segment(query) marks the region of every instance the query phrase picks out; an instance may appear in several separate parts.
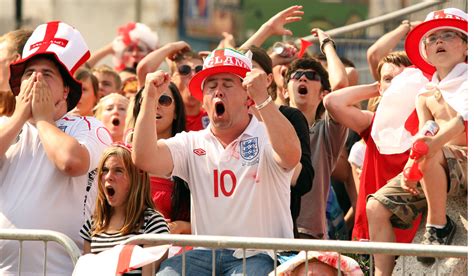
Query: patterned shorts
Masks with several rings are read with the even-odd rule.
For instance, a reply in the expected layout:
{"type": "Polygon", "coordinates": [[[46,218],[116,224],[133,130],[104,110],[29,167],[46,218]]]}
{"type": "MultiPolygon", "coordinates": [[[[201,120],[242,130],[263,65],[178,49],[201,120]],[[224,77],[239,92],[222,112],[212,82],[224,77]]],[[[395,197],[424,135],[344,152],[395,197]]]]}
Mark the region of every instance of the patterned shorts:
{"type": "MultiPolygon", "coordinates": [[[[427,202],[421,186],[418,182],[419,195],[415,196],[404,190],[401,186],[401,182],[402,174],[400,173],[375,193],[368,196],[367,200],[372,197],[377,200],[393,213],[391,220],[392,225],[397,228],[404,229],[410,228],[414,219],[421,213],[425,212],[427,208],[427,202]]],[[[447,163],[448,187],[448,196],[463,196],[467,195],[467,185],[468,181],[467,172],[467,147],[447,145],[442,148],[443,154],[447,163]]]]}

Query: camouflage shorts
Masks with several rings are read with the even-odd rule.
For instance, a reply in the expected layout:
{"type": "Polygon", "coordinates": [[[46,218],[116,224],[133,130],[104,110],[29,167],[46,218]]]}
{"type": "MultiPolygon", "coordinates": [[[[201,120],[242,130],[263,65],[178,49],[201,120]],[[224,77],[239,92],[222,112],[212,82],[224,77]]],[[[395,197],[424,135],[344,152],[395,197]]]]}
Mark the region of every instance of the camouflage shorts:
{"type": "MultiPolygon", "coordinates": [[[[421,186],[418,182],[419,195],[415,196],[404,190],[401,186],[401,182],[402,174],[399,174],[375,193],[368,196],[367,200],[372,197],[377,200],[393,213],[391,220],[392,225],[397,228],[404,229],[410,228],[414,219],[421,213],[425,212],[427,208],[427,202],[421,186]]],[[[446,159],[447,164],[448,186],[448,196],[458,196],[467,195],[467,147],[448,145],[443,147],[443,154],[446,159]]]]}

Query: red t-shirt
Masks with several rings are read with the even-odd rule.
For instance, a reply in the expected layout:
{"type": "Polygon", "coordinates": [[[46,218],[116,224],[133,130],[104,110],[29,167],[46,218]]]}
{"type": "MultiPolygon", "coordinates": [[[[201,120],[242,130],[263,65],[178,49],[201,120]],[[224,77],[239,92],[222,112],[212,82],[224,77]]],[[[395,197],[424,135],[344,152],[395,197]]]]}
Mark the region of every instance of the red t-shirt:
{"type": "MultiPolygon", "coordinates": [[[[380,153],[377,148],[375,143],[372,138],[371,132],[373,120],[371,125],[360,134],[366,143],[367,147],[366,149],[363,167],[360,177],[360,185],[356,208],[355,221],[352,236],[352,240],[369,239],[369,232],[366,211],[366,200],[368,195],[374,193],[382,187],[391,179],[399,174],[403,169],[409,157],[409,150],[400,154],[385,155],[380,153]]],[[[421,214],[414,222],[412,228],[405,230],[394,228],[397,242],[411,243],[419,226],[421,219],[421,214]]],[[[417,127],[418,118],[413,115],[415,121],[412,125],[417,127]]]]}
{"type": "Polygon", "coordinates": [[[171,198],[173,190],[174,184],[173,180],[162,178],[150,176],[150,186],[151,196],[154,203],[156,209],[163,215],[165,219],[170,219],[171,215],[171,198]]]}
{"type": "Polygon", "coordinates": [[[209,123],[209,118],[206,113],[202,108],[199,113],[196,115],[186,115],[186,131],[198,131],[203,129],[206,128],[209,123]]]}

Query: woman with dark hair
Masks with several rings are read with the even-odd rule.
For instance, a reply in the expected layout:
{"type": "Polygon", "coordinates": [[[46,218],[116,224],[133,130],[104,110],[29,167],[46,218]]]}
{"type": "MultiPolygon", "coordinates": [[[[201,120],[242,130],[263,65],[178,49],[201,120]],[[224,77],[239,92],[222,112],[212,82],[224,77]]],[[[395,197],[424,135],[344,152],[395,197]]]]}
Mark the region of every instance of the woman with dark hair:
{"type": "MultiPolygon", "coordinates": [[[[168,179],[150,176],[151,196],[157,210],[161,212],[166,219],[170,221],[170,232],[175,234],[184,233],[190,233],[190,193],[186,183],[181,179],[176,177],[172,177],[168,179]]],[[[156,115],[156,131],[158,139],[164,139],[169,138],[185,130],[186,121],[184,105],[181,95],[176,85],[171,82],[167,90],[158,100],[156,115]]],[[[142,97],[142,89],[140,89],[135,96],[127,120],[127,125],[129,129],[133,129],[139,112],[141,107],[142,97]]],[[[133,132],[126,136],[127,142],[131,142],[133,138],[133,132]]]]}

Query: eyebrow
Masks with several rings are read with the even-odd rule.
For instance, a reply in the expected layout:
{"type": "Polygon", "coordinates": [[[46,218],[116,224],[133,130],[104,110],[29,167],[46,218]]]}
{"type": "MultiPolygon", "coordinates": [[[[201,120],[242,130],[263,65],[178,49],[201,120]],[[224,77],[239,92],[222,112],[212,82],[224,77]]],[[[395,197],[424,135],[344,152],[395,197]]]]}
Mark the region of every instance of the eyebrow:
{"type": "Polygon", "coordinates": [[[208,82],[222,80],[225,82],[234,82],[234,79],[232,78],[226,77],[224,78],[210,77],[205,81],[208,82]]]}

